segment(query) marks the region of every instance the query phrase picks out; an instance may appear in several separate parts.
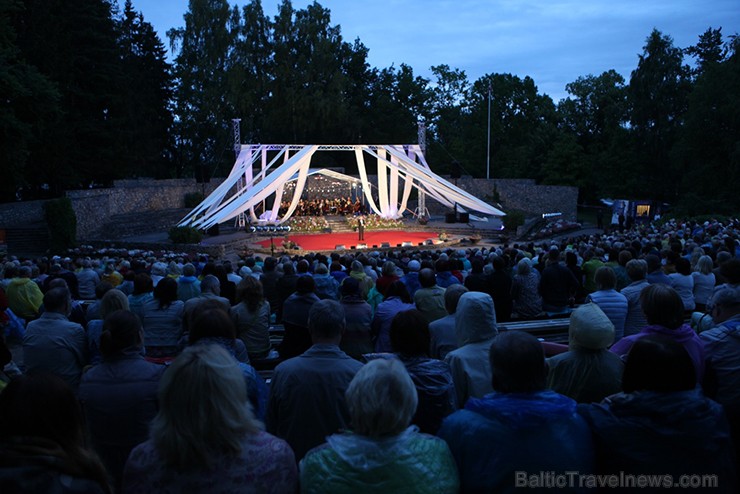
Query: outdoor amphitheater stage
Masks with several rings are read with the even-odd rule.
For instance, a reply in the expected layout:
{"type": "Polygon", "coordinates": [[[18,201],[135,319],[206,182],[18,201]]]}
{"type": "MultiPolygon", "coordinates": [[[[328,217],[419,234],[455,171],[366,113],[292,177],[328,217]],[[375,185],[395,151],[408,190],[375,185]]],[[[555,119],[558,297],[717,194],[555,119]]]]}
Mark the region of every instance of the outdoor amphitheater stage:
{"type": "Polygon", "coordinates": [[[264,249],[270,250],[273,244],[276,250],[282,250],[284,239],[295,243],[301,250],[311,252],[330,251],[346,249],[351,250],[386,248],[405,248],[424,246],[431,246],[439,242],[437,233],[432,231],[374,230],[365,232],[363,240],[359,240],[357,232],[343,233],[303,234],[292,234],[276,236],[272,239],[262,239],[254,243],[264,249]]]}

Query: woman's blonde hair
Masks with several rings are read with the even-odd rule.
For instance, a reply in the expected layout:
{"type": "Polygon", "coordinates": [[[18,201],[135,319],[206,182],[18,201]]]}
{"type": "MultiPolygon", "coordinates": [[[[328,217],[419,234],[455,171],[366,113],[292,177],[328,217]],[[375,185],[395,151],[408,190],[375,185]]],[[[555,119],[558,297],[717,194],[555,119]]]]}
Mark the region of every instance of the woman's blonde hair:
{"type": "Polygon", "coordinates": [[[375,438],[400,434],[409,426],[417,407],[418,401],[416,389],[404,365],[397,359],[377,359],[371,361],[360,369],[351,382],[345,394],[347,404],[350,414],[353,430],[358,434],[375,438]]]}
{"type": "Polygon", "coordinates": [[[105,293],[101,299],[100,306],[101,318],[104,319],[110,314],[119,310],[129,310],[129,303],[128,298],[121,290],[113,289],[105,293]]]}
{"type": "Polygon", "coordinates": [[[207,467],[216,456],[221,454],[236,455],[241,454],[241,444],[245,435],[255,433],[262,428],[252,413],[248,400],[245,379],[235,358],[219,345],[205,344],[188,347],[178,356],[163,376],[159,388],[160,409],[152,424],[151,438],[166,464],[180,471],[194,468],[198,469],[207,467]]]}

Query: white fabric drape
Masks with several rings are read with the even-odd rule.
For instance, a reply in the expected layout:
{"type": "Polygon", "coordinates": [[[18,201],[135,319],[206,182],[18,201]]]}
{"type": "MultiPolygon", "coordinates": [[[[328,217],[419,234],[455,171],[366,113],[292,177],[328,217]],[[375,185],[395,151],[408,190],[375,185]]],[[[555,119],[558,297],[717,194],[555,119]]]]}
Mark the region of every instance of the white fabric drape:
{"type": "Polygon", "coordinates": [[[355,150],[356,159],[361,180],[364,195],[372,211],[379,215],[381,214],[379,209],[376,205],[372,196],[371,186],[368,180],[364,159],[363,148],[358,146],[355,150]]]}

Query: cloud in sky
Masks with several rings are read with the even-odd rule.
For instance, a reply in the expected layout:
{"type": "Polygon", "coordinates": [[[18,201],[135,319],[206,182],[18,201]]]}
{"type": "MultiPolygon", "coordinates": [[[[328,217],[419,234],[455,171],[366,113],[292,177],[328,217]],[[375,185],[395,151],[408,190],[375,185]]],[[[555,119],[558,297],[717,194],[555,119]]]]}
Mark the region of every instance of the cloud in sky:
{"type": "MultiPolygon", "coordinates": [[[[429,78],[431,65],[445,64],[465,71],[471,83],[488,73],[509,73],[534,79],[541,93],[547,93],[556,100],[566,96],[565,85],[579,77],[615,69],[628,80],[648,35],[655,28],[672,37],[676,46],[686,47],[696,43],[698,36],[708,28],[722,27],[725,36],[740,32],[740,3],[735,0],[521,0],[325,0],[318,3],[330,10],[333,24],[340,24],[346,42],[359,38],[369,49],[369,63],[378,69],[403,63],[412,66],[415,73],[429,78]]],[[[187,0],[134,0],[134,5],[165,39],[166,29],[184,25],[183,15],[187,9],[187,0]]],[[[262,1],[265,14],[271,17],[277,13],[278,0],[262,1]]],[[[312,3],[308,0],[293,0],[293,8],[300,9],[312,3]]]]}

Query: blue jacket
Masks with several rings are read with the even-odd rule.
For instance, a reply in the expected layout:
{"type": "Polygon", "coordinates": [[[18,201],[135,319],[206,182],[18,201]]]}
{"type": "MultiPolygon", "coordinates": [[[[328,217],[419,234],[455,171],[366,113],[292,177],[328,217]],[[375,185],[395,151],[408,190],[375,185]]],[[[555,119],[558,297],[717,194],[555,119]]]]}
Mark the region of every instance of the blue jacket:
{"type": "Polygon", "coordinates": [[[587,421],[592,429],[596,454],[597,473],[654,474],[672,474],[675,482],[683,474],[715,474],[719,476],[718,489],[711,492],[735,492],[734,452],[729,429],[722,407],[717,403],[703,396],[698,388],[693,390],[667,393],[645,391],[615,395],[602,404],[580,405],[578,411],[587,421]]]}
{"type": "Polygon", "coordinates": [[[598,305],[601,310],[605,313],[614,326],[615,330],[615,342],[620,340],[624,335],[625,324],[628,312],[628,302],[626,297],[622,294],[613,289],[608,290],[599,290],[590,294],[587,298],[587,302],[590,300],[598,305]]]}
{"type": "Polygon", "coordinates": [[[583,474],[592,472],[593,450],[591,434],[586,423],[576,412],[576,401],[548,390],[531,393],[491,393],[481,399],[471,398],[464,409],[454,413],[445,419],[438,435],[446,441],[457,463],[461,485],[461,492],[481,492],[514,493],[523,490],[515,487],[515,472],[525,471],[529,474],[536,474],[541,471],[561,473],[568,471],[578,471],[583,474]]]}

